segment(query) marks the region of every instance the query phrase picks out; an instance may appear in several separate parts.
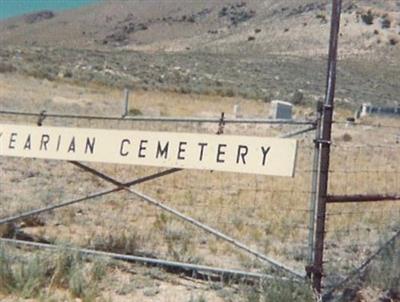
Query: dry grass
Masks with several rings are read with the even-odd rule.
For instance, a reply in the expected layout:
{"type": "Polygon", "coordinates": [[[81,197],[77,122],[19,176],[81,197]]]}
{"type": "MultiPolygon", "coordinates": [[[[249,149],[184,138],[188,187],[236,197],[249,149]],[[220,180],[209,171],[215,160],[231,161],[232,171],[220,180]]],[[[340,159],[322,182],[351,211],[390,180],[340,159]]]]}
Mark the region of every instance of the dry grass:
{"type": "Polygon", "coordinates": [[[41,253],[26,257],[1,245],[0,250],[0,294],[16,295],[26,299],[29,298],[36,298],[43,300],[50,298],[54,289],[59,288],[64,289],[68,292],[71,299],[78,298],[87,302],[94,301],[98,295],[99,286],[106,272],[106,262],[98,259],[91,263],[86,262],[80,255],[65,251],[60,250],[55,254],[41,253]]]}
{"type": "MultiPolygon", "coordinates": [[[[295,178],[285,178],[206,171],[184,171],[140,185],[135,188],[192,217],[210,225],[260,251],[300,271],[304,270],[307,257],[307,229],[311,180],[312,138],[312,134],[301,138],[295,178]]],[[[160,258],[257,271],[269,270],[268,266],[237,250],[227,243],[217,239],[149,205],[129,193],[119,193],[40,216],[45,225],[24,226],[24,231],[42,236],[52,242],[68,242],[75,245],[128,254],[150,253],[160,258]]],[[[361,126],[347,128],[339,123],[334,130],[335,143],[332,155],[332,175],[330,186],[332,192],[338,194],[371,193],[399,193],[399,146],[392,143],[397,128],[361,126]],[[340,140],[345,132],[352,137],[351,141],[340,140]]],[[[0,210],[1,217],[87,194],[109,185],[63,162],[15,159],[10,158],[0,162],[3,182],[10,185],[1,186],[2,206],[0,210]]],[[[400,215],[399,203],[389,203],[382,205],[344,205],[328,207],[331,215],[328,220],[328,258],[346,260],[327,264],[331,274],[345,273],[371,252],[373,246],[383,234],[391,234],[400,215]],[[351,215],[342,212],[356,213],[351,215]]],[[[58,111],[69,106],[69,99],[79,99],[74,108],[77,112],[106,112],[117,115],[121,103],[108,101],[121,97],[119,91],[76,87],[62,83],[38,82],[32,79],[24,79],[31,106],[20,107],[25,101],[22,96],[14,106],[30,110],[34,107],[43,109],[43,93],[48,100],[46,107],[58,111]]],[[[219,98],[185,95],[138,92],[133,99],[135,107],[145,112],[146,108],[158,108],[166,115],[196,115],[217,116],[220,111],[229,111],[238,100],[234,98],[219,98]]],[[[112,123],[99,123],[92,121],[70,121],[69,126],[214,133],[217,127],[200,124],[189,125],[130,122],[112,123]]],[[[143,167],[93,164],[92,166],[111,176],[123,181],[153,173],[161,169],[143,167]]],[[[225,133],[265,136],[273,136],[293,129],[289,127],[241,126],[228,125],[225,133]]],[[[0,74],[1,102],[10,106],[8,100],[16,97],[15,88],[20,77],[3,78],[0,74]]],[[[240,100],[246,115],[256,115],[265,110],[265,104],[240,100]]],[[[46,119],[45,125],[63,125],[62,121],[46,119]]],[[[146,293],[156,300],[157,293],[148,289],[146,293]]],[[[15,121],[21,123],[35,123],[25,118],[15,121]]],[[[304,113],[312,109],[300,108],[297,114],[304,113]]],[[[339,119],[347,117],[348,112],[340,113],[339,119]]],[[[398,121],[390,121],[391,127],[398,126],[398,121]]],[[[112,286],[106,289],[115,293],[112,286]]],[[[377,124],[373,120],[365,122],[377,124]]]]}

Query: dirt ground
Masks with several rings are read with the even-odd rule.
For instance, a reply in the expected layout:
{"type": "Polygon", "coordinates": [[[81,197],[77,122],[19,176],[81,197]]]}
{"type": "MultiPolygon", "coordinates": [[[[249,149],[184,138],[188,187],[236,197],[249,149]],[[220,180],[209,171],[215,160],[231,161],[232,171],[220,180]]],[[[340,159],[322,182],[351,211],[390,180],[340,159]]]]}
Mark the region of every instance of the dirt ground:
{"type": "MultiPolygon", "coordinates": [[[[300,149],[295,178],[278,178],[250,175],[241,175],[204,171],[186,171],[141,185],[137,189],[161,201],[242,241],[247,245],[302,272],[307,261],[307,245],[313,132],[299,137],[300,149]]],[[[16,223],[16,227],[28,235],[55,243],[69,242],[76,246],[132,254],[145,253],[160,258],[259,272],[273,272],[270,266],[191,226],[142,202],[139,198],[124,192],[41,215],[36,224],[28,220],[16,223]]],[[[383,192],[390,193],[399,191],[399,147],[396,143],[398,120],[363,120],[363,125],[348,125],[345,120],[352,113],[344,109],[339,109],[335,118],[331,189],[333,193],[342,194],[383,192]]],[[[64,162],[1,158],[2,183],[1,190],[2,203],[7,204],[0,209],[1,217],[44,206],[93,192],[112,186],[64,162]]],[[[241,284],[224,284],[192,278],[134,264],[119,264],[107,269],[107,274],[99,286],[100,296],[106,301],[245,301],[249,298],[248,287],[241,284]]],[[[64,112],[88,114],[120,115],[123,91],[94,85],[83,87],[60,81],[41,80],[14,74],[0,75],[0,101],[2,110],[64,112]]],[[[384,206],[371,205],[366,212],[363,206],[333,206],[328,225],[328,272],[337,277],[343,276],[378,246],[384,235],[388,236],[395,230],[400,212],[399,204],[389,203],[384,206]],[[358,215],[345,215],[347,211],[358,215]]],[[[161,116],[197,116],[218,117],[222,111],[232,118],[234,104],[240,104],[243,117],[268,117],[270,107],[265,102],[246,99],[145,91],[131,92],[130,106],[146,115],[161,116]]],[[[66,126],[215,133],[218,125],[191,125],[173,124],[165,125],[136,122],[101,123],[94,121],[65,121],[47,118],[43,124],[66,126]]],[[[226,125],[225,133],[274,136],[297,129],[287,126],[226,125]]],[[[117,179],[125,180],[159,171],[153,168],[94,164],[90,165],[117,179]]],[[[299,106],[294,113],[298,119],[311,118],[313,109],[299,106]]],[[[1,116],[2,121],[35,124],[36,119],[1,116]]],[[[61,290],[54,292],[55,301],[70,301],[70,295],[61,290]]],[[[19,301],[20,298],[8,296],[1,301],[19,301]]]]}

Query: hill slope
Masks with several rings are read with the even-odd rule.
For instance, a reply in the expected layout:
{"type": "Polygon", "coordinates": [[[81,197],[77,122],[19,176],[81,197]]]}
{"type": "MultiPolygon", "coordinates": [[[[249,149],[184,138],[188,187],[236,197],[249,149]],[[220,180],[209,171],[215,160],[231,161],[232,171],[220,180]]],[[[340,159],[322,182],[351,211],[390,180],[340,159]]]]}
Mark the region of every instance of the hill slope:
{"type": "MultiPolygon", "coordinates": [[[[296,91],[301,90],[305,100],[313,101],[322,97],[324,93],[326,58],[329,30],[330,5],[321,0],[201,0],[147,0],[115,1],[111,0],[74,10],[57,13],[46,11],[7,20],[0,22],[0,71],[14,70],[36,77],[54,79],[58,77],[81,84],[93,82],[119,87],[130,86],[141,89],[172,90],[186,93],[215,94],[270,100],[275,98],[291,100],[296,91]]],[[[396,104],[400,87],[398,72],[400,66],[400,3],[395,0],[378,1],[370,0],[351,1],[344,0],[339,53],[341,57],[339,68],[338,102],[353,105],[365,102],[396,104]]]]}
{"type": "MultiPolygon", "coordinates": [[[[57,14],[32,14],[0,22],[0,44],[5,45],[15,44],[34,45],[43,45],[79,48],[122,48],[150,51],[164,50],[171,51],[191,51],[255,53],[261,55],[266,52],[283,52],[291,54],[312,55],[325,53],[329,30],[329,8],[328,1],[316,0],[284,0],[280,1],[268,0],[207,0],[203,1],[189,0],[153,1],[135,0],[133,1],[107,1],[86,7],[57,14]]],[[[345,1],[343,6],[342,53],[351,55],[370,52],[381,49],[387,51],[399,41],[400,23],[399,2],[394,0],[380,1],[345,1]]]]}

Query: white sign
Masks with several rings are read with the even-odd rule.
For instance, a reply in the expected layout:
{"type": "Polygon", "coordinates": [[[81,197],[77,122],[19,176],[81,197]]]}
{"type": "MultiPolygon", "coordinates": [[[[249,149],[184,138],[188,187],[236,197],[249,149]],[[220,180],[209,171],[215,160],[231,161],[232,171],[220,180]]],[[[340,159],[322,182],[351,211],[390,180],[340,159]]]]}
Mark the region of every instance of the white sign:
{"type": "Polygon", "coordinates": [[[201,134],[188,133],[154,132],[123,130],[93,129],[53,127],[44,127],[4,124],[0,124],[0,156],[6,156],[81,161],[125,164],[193,169],[202,169],[281,176],[293,176],[295,165],[297,146],[297,141],[293,139],[201,134]]]}

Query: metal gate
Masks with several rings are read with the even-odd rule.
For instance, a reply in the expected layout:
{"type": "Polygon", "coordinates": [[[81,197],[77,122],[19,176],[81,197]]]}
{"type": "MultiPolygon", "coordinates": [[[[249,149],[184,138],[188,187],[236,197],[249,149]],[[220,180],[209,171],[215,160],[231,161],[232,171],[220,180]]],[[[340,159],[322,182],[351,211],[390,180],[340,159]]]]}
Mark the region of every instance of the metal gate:
{"type": "MultiPolygon", "coordinates": [[[[78,238],[57,232],[57,237],[43,226],[43,236],[53,243],[60,240],[72,243],[75,248],[85,253],[106,255],[116,258],[174,267],[199,273],[208,272],[231,276],[305,279],[304,267],[311,258],[310,225],[310,208],[311,188],[309,188],[312,172],[313,149],[310,145],[316,125],[315,121],[292,121],[257,119],[224,119],[223,115],[215,119],[78,116],[60,114],[1,111],[2,122],[44,125],[55,125],[104,128],[228,134],[242,134],[301,138],[295,178],[277,178],[269,176],[229,173],[213,171],[192,171],[175,168],[163,170],[158,168],[126,167],[115,165],[84,164],[79,162],[66,162],[25,159],[7,159],[2,161],[3,178],[10,179],[7,175],[10,170],[15,184],[3,182],[2,191],[2,204],[12,205],[6,208],[2,206],[0,225],[15,224],[21,227],[32,217],[44,217],[45,223],[75,229],[83,234],[78,238]],[[113,242],[120,240],[124,236],[136,241],[130,249],[113,246],[113,242]],[[29,186],[22,184],[25,180],[34,181],[29,186]],[[29,196],[30,203],[25,203],[22,196],[29,196]],[[97,187],[105,187],[100,190],[92,190],[97,187]],[[97,223],[99,231],[93,230],[97,223]],[[25,194],[20,194],[21,186],[25,194]],[[98,222],[97,215],[102,217],[98,222]]],[[[1,241],[52,249],[54,244],[22,241],[10,238],[1,241]]]]}

